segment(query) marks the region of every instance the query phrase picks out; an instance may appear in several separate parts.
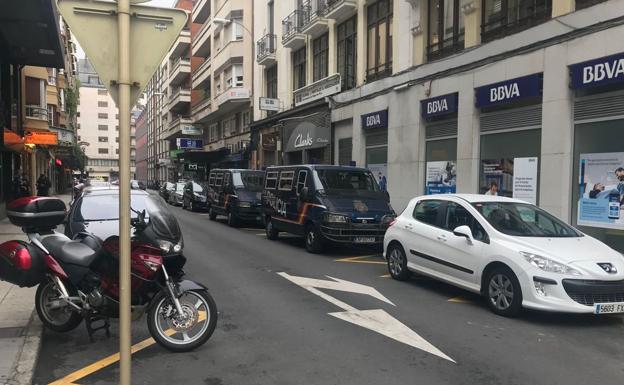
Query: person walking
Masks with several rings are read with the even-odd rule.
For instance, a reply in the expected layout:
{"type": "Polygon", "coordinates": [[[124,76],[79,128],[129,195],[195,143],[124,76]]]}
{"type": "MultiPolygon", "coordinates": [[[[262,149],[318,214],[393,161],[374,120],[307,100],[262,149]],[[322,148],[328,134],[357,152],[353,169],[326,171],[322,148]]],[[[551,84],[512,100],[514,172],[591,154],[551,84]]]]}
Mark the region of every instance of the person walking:
{"type": "Polygon", "coordinates": [[[49,188],[51,187],[51,183],[49,179],[46,175],[42,173],[38,179],[37,182],[37,195],[40,196],[48,196],[49,194],[49,188]]]}
{"type": "Polygon", "coordinates": [[[489,188],[485,193],[484,195],[497,196],[498,194],[498,185],[496,182],[492,181],[489,188]]]}

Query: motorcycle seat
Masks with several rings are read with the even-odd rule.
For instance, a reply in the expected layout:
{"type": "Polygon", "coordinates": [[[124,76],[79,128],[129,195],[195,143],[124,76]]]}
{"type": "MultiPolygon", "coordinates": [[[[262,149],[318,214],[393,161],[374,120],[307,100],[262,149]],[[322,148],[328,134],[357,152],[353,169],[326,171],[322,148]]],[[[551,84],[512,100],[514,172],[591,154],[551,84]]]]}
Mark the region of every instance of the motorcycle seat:
{"type": "Polygon", "coordinates": [[[43,238],[42,243],[54,258],[64,263],[77,265],[84,267],[89,267],[97,257],[97,251],[79,241],[72,240],[61,234],[55,234],[43,238]]]}

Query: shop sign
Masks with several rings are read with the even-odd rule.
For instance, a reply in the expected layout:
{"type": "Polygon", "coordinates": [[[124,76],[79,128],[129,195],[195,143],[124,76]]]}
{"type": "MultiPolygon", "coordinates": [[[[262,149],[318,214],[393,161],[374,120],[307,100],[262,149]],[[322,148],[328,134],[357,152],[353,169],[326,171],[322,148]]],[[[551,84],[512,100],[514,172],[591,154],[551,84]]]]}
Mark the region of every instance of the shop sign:
{"type": "Polygon", "coordinates": [[[25,144],[40,145],[58,145],[58,136],[56,132],[25,132],[25,144]]]}
{"type": "Polygon", "coordinates": [[[541,96],[542,92],[542,74],[540,73],[496,83],[476,88],[476,107],[481,108],[507,104],[541,96]]]}
{"type": "Polygon", "coordinates": [[[569,66],[571,77],[571,87],[576,89],[581,88],[585,88],[598,86],[617,83],[624,83],[624,53],[617,54],[597,59],[575,64],[569,66]]]}
{"type": "Polygon", "coordinates": [[[199,139],[183,138],[177,138],[176,140],[176,144],[179,150],[180,149],[199,149],[203,148],[203,140],[199,139]]]}
{"type": "Polygon", "coordinates": [[[198,136],[203,134],[203,130],[200,128],[193,125],[191,125],[185,124],[181,126],[181,134],[184,135],[198,135],[198,136]]]}
{"type": "Polygon", "coordinates": [[[301,123],[295,127],[289,139],[285,149],[286,152],[323,147],[329,145],[330,131],[329,127],[322,126],[318,126],[311,122],[306,121],[301,123]]]}
{"type": "Polygon", "coordinates": [[[367,114],[361,115],[361,127],[366,130],[371,129],[378,129],[382,128],[383,129],[388,128],[388,109],[367,114]]]}
{"type": "Polygon", "coordinates": [[[598,153],[580,154],[579,184],[580,188],[578,200],[578,210],[577,225],[624,230],[624,152],[617,153],[598,153]]]}
{"type": "Polygon", "coordinates": [[[431,161],[426,163],[426,189],[425,193],[428,195],[435,194],[456,193],[456,161],[431,161]]]}
{"type": "Polygon", "coordinates": [[[513,175],[513,187],[512,198],[522,200],[535,205],[537,201],[537,185],[538,163],[538,157],[527,157],[525,158],[514,158],[513,175]]]}
{"type": "Polygon", "coordinates": [[[262,147],[264,150],[275,151],[277,147],[277,137],[275,133],[270,133],[266,134],[262,134],[262,147]]]}
{"type": "Polygon", "coordinates": [[[260,97],[259,100],[259,108],[260,110],[269,111],[279,111],[279,106],[280,104],[279,99],[273,98],[260,97]]]}
{"type": "Polygon", "coordinates": [[[53,127],[50,127],[50,131],[56,133],[58,138],[58,145],[61,146],[69,146],[73,145],[74,141],[74,134],[72,131],[65,129],[53,127]]]}
{"type": "Polygon", "coordinates": [[[221,94],[217,99],[217,105],[220,105],[231,100],[235,100],[246,99],[250,97],[250,93],[249,89],[245,88],[232,88],[221,94]]]}
{"type": "Polygon", "coordinates": [[[19,145],[24,144],[24,141],[22,137],[14,132],[5,128],[3,134],[3,141],[4,145],[19,145]]]}
{"type": "Polygon", "coordinates": [[[171,165],[171,159],[167,158],[162,158],[158,159],[158,165],[162,166],[166,166],[171,165]]]}
{"type": "Polygon", "coordinates": [[[428,119],[440,116],[456,113],[458,112],[458,93],[449,94],[427,99],[421,101],[421,115],[424,119],[428,119]]]}
{"type": "Polygon", "coordinates": [[[181,150],[178,149],[174,150],[170,150],[169,154],[170,156],[170,158],[177,158],[177,155],[184,152],[184,150],[181,150]]]}
{"type": "Polygon", "coordinates": [[[297,106],[332,95],[341,91],[341,79],[340,74],[334,74],[309,85],[294,91],[295,106],[297,106]]]}

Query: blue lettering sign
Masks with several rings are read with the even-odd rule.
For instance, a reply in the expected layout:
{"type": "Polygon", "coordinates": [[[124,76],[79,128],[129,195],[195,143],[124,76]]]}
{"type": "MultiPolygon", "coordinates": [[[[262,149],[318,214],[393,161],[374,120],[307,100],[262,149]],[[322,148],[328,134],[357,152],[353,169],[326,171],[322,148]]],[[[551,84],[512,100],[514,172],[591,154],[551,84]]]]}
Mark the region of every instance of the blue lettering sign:
{"type": "Polygon", "coordinates": [[[624,53],[618,54],[584,62],[575,64],[569,66],[571,77],[571,87],[575,89],[592,87],[617,83],[624,83],[624,53]]]}
{"type": "Polygon", "coordinates": [[[383,110],[367,114],[361,115],[362,120],[361,125],[362,129],[371,129],[388,128],[388,110],[383,110]]]}
{"type": "Polygon", "coordinates": [[[542,95],[542,74],[540,73],[488,85],[476,88],[476,106],[480,108],[506,104],[528,99],[532,98],[536,98],[542,95]]]}
{"type": "Polygon", "coordinates": [[[421,115],[424,119],[428,119],[440,116],[456,113],[458,110],[458,93],[449,94],[427,99],[421,101],[421,115]]]}
{"type": "Polygon", "coordinates": [[[178,138],[176,142],[178,149],[199,149],[203,148],[203,141],[200,139],[178,138]]]}

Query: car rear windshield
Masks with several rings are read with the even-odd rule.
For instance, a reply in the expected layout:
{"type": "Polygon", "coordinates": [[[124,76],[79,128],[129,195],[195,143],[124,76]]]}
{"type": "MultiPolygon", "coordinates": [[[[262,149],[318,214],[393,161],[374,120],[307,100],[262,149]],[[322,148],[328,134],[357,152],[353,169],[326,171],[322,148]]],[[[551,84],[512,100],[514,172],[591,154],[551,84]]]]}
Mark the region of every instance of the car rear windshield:
{"type": "Polygon", "coordinates": [[[194,182],[192,184],[193,188],[193,192],[199,193],[203,193],[204,192],[204,188],[201,185],[194,182]]]}
{"type": "MultiPolygon", "coordinates": [[[[109,195],[100,195],[84,196],[79,202],[79,206],[75,209],[74,221],[96,221],[119,220],[119,195],[113,194],[109,195]]],[[[148,195],[133,195],[131,197],[131,206],[134,210],[139,211],[146,210],[146,216],[149,215],[147,208],[151,204],[147,202],[148,195]]],[[[138,215],[134,212],[130,213],[133,218],[138,215]]]]}
{"type": "Polygon", "coordinates": [[[176,191],[181,192],[185,189],[184,188],[185,184],[183,183],[176,183],[176,191]]]}
{"type": "Polygon", "coordinates": [[[379,191],[379,188],[371,173],[369,171],[359,170],[324,170],[322,169],[317,171],[318,176],[325,190],[366,191],[379,191]]]}
{"type": "Polygon", "coordinates": [[[233,183],[235,187],[239,188],[243,188],[250,191],[262,191],[264,184],[264,172],[258,171],[244,171],[240,172],[233,172],[233,183]]]}
{"type": "Polygon", "coordinates": [[[543,210],[535,206],[530,204],[511,202],[478,202],[472,204],[490,224],[497,230],[507,235],[529,237],[578,237],[583,236],[577,230],[543,210]]]}

